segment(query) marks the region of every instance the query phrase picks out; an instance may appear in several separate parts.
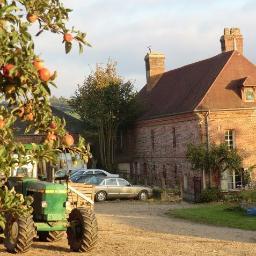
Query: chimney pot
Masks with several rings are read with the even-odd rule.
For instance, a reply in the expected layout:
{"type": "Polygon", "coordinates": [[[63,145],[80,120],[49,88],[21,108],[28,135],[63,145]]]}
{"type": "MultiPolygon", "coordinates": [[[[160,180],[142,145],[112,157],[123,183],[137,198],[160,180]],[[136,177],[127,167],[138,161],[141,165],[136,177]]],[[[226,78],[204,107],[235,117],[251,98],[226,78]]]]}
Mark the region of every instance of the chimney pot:
{"type": "Polygon", "coordinates": [[[221,44],[221,48],[222,52],[235,51],[235,50],[243,54],[243,37],[241,33],[239,28],[224,28],[224,35],[221,36],[220,40],[221,44]]]}

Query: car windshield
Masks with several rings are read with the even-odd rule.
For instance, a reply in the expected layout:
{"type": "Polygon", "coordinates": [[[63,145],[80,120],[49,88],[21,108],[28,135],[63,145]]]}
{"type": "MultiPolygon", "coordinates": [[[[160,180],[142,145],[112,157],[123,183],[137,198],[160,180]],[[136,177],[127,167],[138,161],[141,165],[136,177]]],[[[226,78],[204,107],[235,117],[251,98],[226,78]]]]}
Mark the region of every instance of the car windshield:
{"type": "Polygon", "coordinates": [[[84,170],[78,170],[73,173],[71,173],[70,177],[73,176],[71,177],[78,176],[84,173],[84,170]]]}

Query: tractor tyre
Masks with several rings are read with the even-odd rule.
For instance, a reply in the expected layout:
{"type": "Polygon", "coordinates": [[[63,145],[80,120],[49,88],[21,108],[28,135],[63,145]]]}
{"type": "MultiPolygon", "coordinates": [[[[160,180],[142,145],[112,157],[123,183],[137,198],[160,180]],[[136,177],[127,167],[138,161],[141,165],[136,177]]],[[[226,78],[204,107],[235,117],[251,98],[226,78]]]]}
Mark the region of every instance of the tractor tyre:
{"type": "Polygon", "coordinates": [[[67,234],[68,242],[69,245],[71,250],[75,252],[86,252],[92,249],[95,244],[96,244],[98,237],[98,229],[97,220],[95,216],[95,214],[92,210],[85,208],[74,208],[69,215],[69,219],[68,220],[70,225],[67,230],[67,234]]]}
{"type": "Polygon", "coordinates": [[[8,252],[15,253],[22,253],[27,252],[30,248],[33,242],[33,240],[36,235],[36,231],[35,226],[32,215],[27,215],[29,216],[20,216],[16,218],[8,216],[6,220],[6,224],[4,232],[5,237],[4,240],[4,245],[6,248],[8,252]]]}
{"type": "Polygon", "coordinates": [[[38,233],[39,241],[49,242],[53,242],[61,240],[64,237],[65,231],[48,231],[50,232],[45,231],[41,231],[39,232],[38,233]]]}

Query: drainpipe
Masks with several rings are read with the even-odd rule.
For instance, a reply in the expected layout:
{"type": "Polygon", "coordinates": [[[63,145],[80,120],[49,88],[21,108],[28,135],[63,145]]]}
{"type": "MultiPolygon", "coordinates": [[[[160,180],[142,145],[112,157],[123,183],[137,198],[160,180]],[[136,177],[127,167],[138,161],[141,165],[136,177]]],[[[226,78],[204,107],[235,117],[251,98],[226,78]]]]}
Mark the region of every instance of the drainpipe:
{"type": "MultiPolygon", "coordinates": [[[[209,117],[210,111],[208,110],[205,115],[205,125],[206,139],[206,143],[207,151],[209,151],[210,138],[209,137],[209,117]]],[[[206,186],[205,175],[205,170],[203,170],[203,187],[205,190],[206,186]]],[[[211,178],[212,174],[210,169],[209,176],[209,184],[211,187],[211,178]]]]}

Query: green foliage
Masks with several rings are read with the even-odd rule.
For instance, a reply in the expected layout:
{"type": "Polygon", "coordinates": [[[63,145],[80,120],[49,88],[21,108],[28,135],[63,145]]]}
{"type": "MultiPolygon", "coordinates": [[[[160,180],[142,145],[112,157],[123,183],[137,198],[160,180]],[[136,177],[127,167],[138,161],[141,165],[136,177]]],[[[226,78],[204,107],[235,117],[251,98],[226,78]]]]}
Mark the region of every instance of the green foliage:
{"type": "Polygon", "coordinates": [[[161,199],[163,193],[167,194],[165,195],[176,196],[180,196],[181,194],[180,190],[179,188],[175,188],[163,189],[159,187],[153,187],[153,198],[157,199],[161,199]]]}
{"type": "MultiPolygon", "coordinates": [[[[35,52],[33,38],[29,30],[30,26],[38,26],[38,31],[37,36],[42,36],[43,31],[49,31],[60,35],[65,47],[68,43],[63,39],[66,33],[72,34],[72,37],[82,51],[83,46],[89,45],[85,38],[86,34],[72,28],[68,29],[66,25],[71,10],[65,8],[59,0],[0,0],[0,123],[0,165],[1,175],[8,176],[12,168],[18,165],[22,165],[29,162],[44,160],[54,162],[60,149],[75,153],[79,152],[86,160],[90,155],[89,148],[85,146],[85,141],[80,140],[79,145],[75,147],[65,144],[64,138],[66,134],[65,125],[65,121],[53,116],[51,111],[49,98],[51,91],[51,86],[56,86],[54,80],[56,77],[56,72],[52,73],[46,69],[46,73],[43,77],[40,70],[36,66],[34,62],[38,60],[38,56],[35,52]],[[17,120],[25,123],[26,127],[26,133],[45,134],[45,142],[41,145],[33,145],[32,149],[28,150],[20,143],[16,142],[13,130],[14,125],[17,120]],[[53,122],[55,127],[51,126],[53,122]]],[[[13,191],[8,191],[5,186],[0,191],[0,220],[1,226],[3,226],[5,214],[20,214],[24,211],[30,211],[28,199],[24,199],[21,195],[17,194],[13,191]]],[[[71,50],[73,42],[69,42],[66,48],[66,52],[71,50]]]]}
{"type": "Polygon", "coordinates": [[[8,190],[6,186],[4,189],[0,189],[0,228],[4,229],[5,225],[5,217],[8,213],[14,216],[26,215],[24,214],[32,213],[32,209],[31,205],[33,201],[33,197],[28,197],[24,198],[22,194],[19,194],[14,191],[14,189],[10,190],[8,190]]]}
{"type": "Polygon", "coordinates": [[[252,203],[256,203],[256,190],[243,190],[245,191],[241,191],[239,195],[240,202],[252,203]]]}
{"type": "Polygon", "coordinates": [[[242,169],[242,157],[238,153],[236,149],[229,149],[226,144],[220,144],[218,145],[214,144],[210,145],[209,149],[207,149],[206,145],[200,144],[202,145],[197,145],[189,144],[187,150],[186,156],[192,166],[193,170],[203,171],[214,174],[220,174],[225,171],[228,170],[232,171],[233,170],[240,172],[242,169]]]}
{"type": "Polygon", "coordinates": [[[223,199],[225,202],[232,203],[236,203],[236,204],[240,202],[241,202],[241,194],[240,190],[239,192],[235,191],[237,192],[233,192],[225,193],[223,195],[223,199]]]}
{"type": "Polygon", "coordinates": [[[118,130],[123,129],[129,125],[136,117],[138,113],[138,105],[135,100],[136,93],[134,91],[133,85],[129,82],[124,82],[122,78],[117,74],[116,67],[116,63],[108,62],[106,66],[97,65],[96,70],[91,73],[85,80],[83,85],[78,87],[74,97],[71,99],[70,104],[80,116],[83,121],[85,122],[87,129],[95,133],[98,137],[101,163],[108,169],[112,169],[114,162],[114,153],[115,149],[114,147],[116,140],[118,130]]]}
{"type": "Polygon", "coordinates": [[[220,190],[221,189],[215,188],[208,188],[206,189],[201,192],[199,202],[203,203],[208,202],[219,201],[223,199],[223,196],[220,190]]]}
{"type": "Polygon", "coordinates": [[[164,190],[162,188],[158,187],[154,187],[153,190],[153,198],[157,199],[161,199],[161,195],[164,190]]]}

